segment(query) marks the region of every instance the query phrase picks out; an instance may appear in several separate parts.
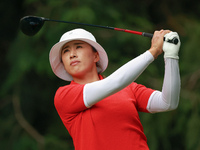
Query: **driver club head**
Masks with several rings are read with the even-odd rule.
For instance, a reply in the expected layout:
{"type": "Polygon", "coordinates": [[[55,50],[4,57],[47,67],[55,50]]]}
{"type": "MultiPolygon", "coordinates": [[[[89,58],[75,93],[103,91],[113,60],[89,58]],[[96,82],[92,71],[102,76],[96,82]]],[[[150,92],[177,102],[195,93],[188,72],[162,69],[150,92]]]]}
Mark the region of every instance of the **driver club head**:
{"type": "Polygon", "coordinates": [[[23,17],[20,21],[20,28],[23,33],[29,36],[32,36],[36,34],[42,27],[44,23],[45,19],[46,18],[41,17],[31,16],[27,16],[23,17]]]}

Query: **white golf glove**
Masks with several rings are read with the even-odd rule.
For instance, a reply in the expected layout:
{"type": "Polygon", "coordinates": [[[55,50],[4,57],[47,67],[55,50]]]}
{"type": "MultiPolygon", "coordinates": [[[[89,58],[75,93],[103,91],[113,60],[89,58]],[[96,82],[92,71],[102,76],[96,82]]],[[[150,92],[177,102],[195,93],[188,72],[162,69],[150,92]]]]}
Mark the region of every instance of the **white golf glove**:
{"type": "Polygon", "coordinates": [[[179,59],[179,58],[178,54],[179,50],[181,44],[179,36],[177,33],[178,32],[169,32],[171,33],[167,33],[164,37],[165,37],[165,40],[163,44],[164,58],[170,58],[179,59]],[[170,43],[166,41],[171,40],[175,37],[178,39],[178,43],[176,44],[170,43]]]}

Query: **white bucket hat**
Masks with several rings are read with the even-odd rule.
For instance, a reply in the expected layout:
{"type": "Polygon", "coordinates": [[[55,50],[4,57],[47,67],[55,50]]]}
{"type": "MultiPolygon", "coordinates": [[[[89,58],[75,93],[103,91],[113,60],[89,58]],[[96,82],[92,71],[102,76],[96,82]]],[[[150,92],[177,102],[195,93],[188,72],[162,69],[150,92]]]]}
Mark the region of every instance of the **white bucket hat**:
{"type": "Polygon", "coordinates": [[[89,32],[83,29],[74,29],[63,34],[61,38],[60,37],[60,41],[53,46],[50,51],[49,58],[51,67],[55,75],[64,80],[68,81],[72,81],[73,79],[71,75],[66,71],[62,62],[61,61],[61,50],[64,44],[74,40],[80,40],[85,42],[89,44],[96,49],[99,55],[100,59],[97,63],[98,63],[97,68],[98,73],[101,73],[105,71],[107,67],[108,63],[108,59],[107,54],[103,47],[99,44],[96,41],[95,37],[89,32]]]}

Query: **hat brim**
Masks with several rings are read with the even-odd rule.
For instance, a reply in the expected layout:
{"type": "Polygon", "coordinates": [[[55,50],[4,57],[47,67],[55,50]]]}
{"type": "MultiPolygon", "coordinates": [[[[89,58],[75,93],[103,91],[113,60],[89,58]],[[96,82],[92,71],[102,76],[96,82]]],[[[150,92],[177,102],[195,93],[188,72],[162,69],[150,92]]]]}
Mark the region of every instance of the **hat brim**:
{"type": "Polygon", "coordinates": [[[108,65],[108,58],[107,54],[102,46],[96,42],[93,41],[88,39],[82,38],[75,38],[73,39],[65,40],[61,42],[56,43],[52,48],[49,55],[50,64],[53,71],[55,75],[62,79],[66,81],[72,81],[73,79],[71,75],[66,71],[62,62],[61,61],[61,50],[64,44],[65,44],[71,41],[76,40],[80,40],[85,42],[89,44],[96,49],[99,55],[99,59],[100,58],[98,62],[100,64],[97,67],[97,72],[100,73],[104,72],[106,69],[108,65]]]}

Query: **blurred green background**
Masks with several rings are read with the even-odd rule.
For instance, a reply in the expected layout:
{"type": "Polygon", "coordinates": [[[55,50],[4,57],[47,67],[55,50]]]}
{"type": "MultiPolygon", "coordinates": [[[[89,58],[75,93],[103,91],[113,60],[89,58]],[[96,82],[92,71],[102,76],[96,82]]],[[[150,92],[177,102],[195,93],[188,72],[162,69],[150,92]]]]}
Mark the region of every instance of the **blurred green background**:
{"type": "MultiPolygon", "coordinates": [[[[0,3],[1,10],[0,39],[0,65],[1,69],[0,74],[0,150],[73,150],[73,145],[72,140],[61,121],[54,107],[54,94],[58,87],[70,83],[58,79],[52,72],[49,63],[48,57],[50,49],[55,43],[59,41],[60,36],[65,32],[72,29],[81,27],[93,33],[100,44],[106,49],[109,59],[109,65],[104,74],[107,76],[122,65],[150,48],[151,39],[136,35],[104,29],[67,24],[47,22],[39,33],[32,37],[24,35],[19,29],[19,19],[27,15],[43,16],[47,18],[110,26],[152,33],[156,30],[165,29],[169,29],[178,32],[180,36],[182,45],[180,51],[180,69],[182,86],[179,107],[174,111],[155,114],[140,113],[141,121],[148,140],[148,144],[151,150],[200,150],[200,49],[200,1],[182,0],[183,1],[161,0],[141,0],[139,1],[123,0],[42,0],[2,0],[0,3]]],[[[136,81],[136,82],[161,91],[164,71],[163,54],[152,63],[136,81]]]]}

